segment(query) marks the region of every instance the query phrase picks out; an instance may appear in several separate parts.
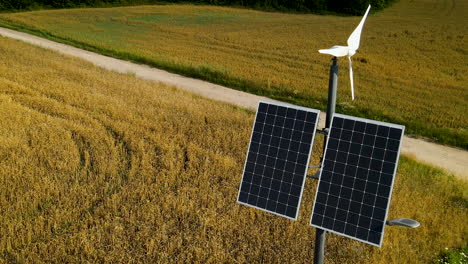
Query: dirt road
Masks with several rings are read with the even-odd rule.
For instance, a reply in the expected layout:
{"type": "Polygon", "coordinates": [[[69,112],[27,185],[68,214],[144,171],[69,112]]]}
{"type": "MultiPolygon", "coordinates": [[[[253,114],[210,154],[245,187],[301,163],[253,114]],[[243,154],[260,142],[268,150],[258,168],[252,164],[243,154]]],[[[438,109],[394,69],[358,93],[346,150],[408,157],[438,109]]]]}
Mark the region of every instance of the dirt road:
{"type": "MultiPolygon", "coordinates": [[[[133,73],[138,77],[143,79],[166,83],[187,91],[209,98],[237,105],[244,108],[255,109],[260,99],[268,99],[262,97],[231,89],[207,82],[182,76],[146,66],[133,63],[105,56],[48,40],[24,33],[15,31],[0,27],[0,35],[19,40],[38,46],[60,52],[60,53],[84,59],[96,65],[109,70],[122,73],[133,73]]],[[[426,141],[405,136],[403,141],[402,152],[430,165],[442,168],[464,179],[468,179],[468,152],[459,149],[432,143],[426,141]]],[[[322,113],[320,127],[323,127],[325,118],[324,113],[322,113]]]]}

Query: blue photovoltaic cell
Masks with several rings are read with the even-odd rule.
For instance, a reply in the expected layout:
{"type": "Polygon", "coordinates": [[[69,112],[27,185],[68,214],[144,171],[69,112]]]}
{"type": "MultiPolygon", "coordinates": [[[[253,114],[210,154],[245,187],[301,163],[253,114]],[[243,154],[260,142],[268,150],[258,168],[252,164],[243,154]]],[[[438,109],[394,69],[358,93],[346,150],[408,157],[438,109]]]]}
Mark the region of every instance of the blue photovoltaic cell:
{"type": "Polygon", "coordinates": [[[254,124],[238,196],[238,202],[253,207],[292,219],[297,219],[298,210],[300,203],[314,137],[320,111],[286,104],[260,101],[254,124]]]}
{"type": "Polygon", "coordinates": [[[377,246],[381,246],[383,238],[384,229],[399,156],[401,142],[404,132],[404,126],[381,122],[344,115],[334,114],[325,152],[311,220],[311,225],[319,228],[377,246]]]}

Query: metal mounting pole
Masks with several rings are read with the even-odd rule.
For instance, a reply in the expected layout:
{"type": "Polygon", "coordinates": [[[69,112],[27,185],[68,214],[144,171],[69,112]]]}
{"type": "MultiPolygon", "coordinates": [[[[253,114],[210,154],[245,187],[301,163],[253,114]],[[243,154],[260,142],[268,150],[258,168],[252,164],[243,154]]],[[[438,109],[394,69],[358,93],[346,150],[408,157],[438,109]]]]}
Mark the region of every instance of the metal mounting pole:
{"type": "Polygon", "coordinates": [[[326,231],[322,229],[317,228],[316,231],[315,249],[314,252],[314,264],[323,264],[324,262],[324,252],[326,236],[326,231]]]}
{"type": "MultiPolygon", "coordinates": [[[[325,129],[329,129],[331,126],[332,117],[335,112],[336,104],[337,91],[338,77],[338,72],[337,57],[333,57],[332,62],[333,60],[330,70],[329,86],[328,97],[327,111],[326,118],[325,129]]],[[[322,229],[317,228],[316,231],[315,249],[314,254],[314,264],[324,264],[324,254],[326,235],[326,231],[322,229]]],[[[328,134],[325,134],[324,139],[323,154],[325,151],[325,145],[327,140],[328,134]]]]}
{"type": "Polygon", "coordinates": [[[338,72],[337,57],[333,57],[332,62],[333,60],[333,62],[330,68],[329,86],[328,97],[327,111],[326,120],[326,128],[330,128],[332,117],[332,116],[335,112],[336,104],[337,89],[338,79],[338,72]]]}

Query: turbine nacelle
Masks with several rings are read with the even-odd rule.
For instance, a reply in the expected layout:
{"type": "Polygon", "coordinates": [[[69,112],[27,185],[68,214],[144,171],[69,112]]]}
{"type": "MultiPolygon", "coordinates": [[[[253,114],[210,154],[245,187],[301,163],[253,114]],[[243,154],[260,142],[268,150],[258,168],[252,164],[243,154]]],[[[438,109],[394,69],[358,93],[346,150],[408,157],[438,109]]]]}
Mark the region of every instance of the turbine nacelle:
{"type": "Polygon", "coordinates": [[[367,17],[370,10],[371,6],[369,5],[363,17],[360,22],[356,28],[349,37],[347,41],[348,46],[333,46],[332,48],[319,50],[319,53],[331,55],[335,57],[342,57],[347,56],[349,60],[350,68],[350,79],[352,96],[352,100],[354,100],[354,87],[353,78],[352,63],[351,58],[357,51],[359,47],[360,43],[360,38],[364,23],[367,17]]]}
{"type": "Polygon", "coordinates": [[[332,55],[336,57],[351,56],[353,56],[356,52],[356,50],[353,50],[351,49],[347,46],[333,46],[332,48],[328,49],[323,49],[319,50],[319,53],[332,55]]]}

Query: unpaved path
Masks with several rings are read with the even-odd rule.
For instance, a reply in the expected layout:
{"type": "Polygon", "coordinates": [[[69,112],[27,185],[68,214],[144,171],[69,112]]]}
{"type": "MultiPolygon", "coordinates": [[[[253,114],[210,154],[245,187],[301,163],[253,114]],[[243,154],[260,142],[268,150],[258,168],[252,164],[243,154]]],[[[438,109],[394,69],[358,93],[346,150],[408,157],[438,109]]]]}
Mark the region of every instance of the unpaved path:
{"type": "MultiPolygon", "coordinates": [[[[48,40],[32,35],[0,27],[0,35],[19,40],[38,46],[60,52],[60,53],[84,59],[100,67],[117,72],[124,73],[133,73],[138,77],[143,79],[161,82],[172,85],[184,90],[209,98],[237,105],[246,108],[254,110],[257,106],[260,99],[266,99],[268,98],[258,96],[235,90],[207,82],[182,76],[146,66],[133,63],[105,56],[48,40]]],[[[464,179],[468,179],[468,152],[459,149],[432,143],[426,141],[405,136],[403,141],[402,152],[430,165],[442,168],[464,179]]],[[[324,126],[325,115],[322,112],[320,127],[324,126]]]]}

